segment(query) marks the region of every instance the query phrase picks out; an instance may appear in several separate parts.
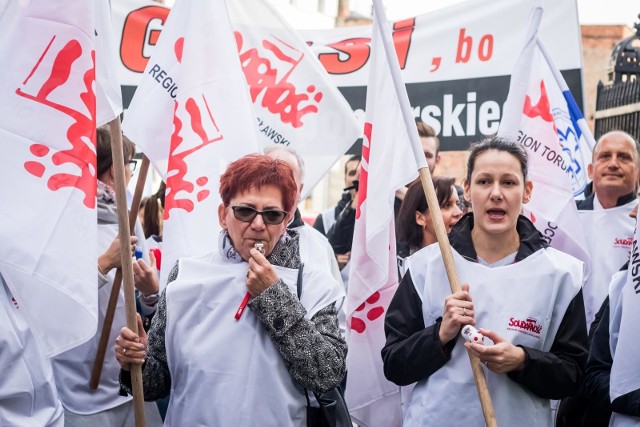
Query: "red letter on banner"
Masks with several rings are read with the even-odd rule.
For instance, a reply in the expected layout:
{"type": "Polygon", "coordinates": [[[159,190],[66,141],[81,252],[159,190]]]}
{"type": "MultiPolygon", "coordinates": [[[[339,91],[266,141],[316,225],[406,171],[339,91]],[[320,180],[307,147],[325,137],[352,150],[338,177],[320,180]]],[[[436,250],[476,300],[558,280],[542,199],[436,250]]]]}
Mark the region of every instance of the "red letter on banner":
{"type": "Polygon", "coordinates": [[[336,50],[341,53],[326,53],[319,54],[318,58],[329,74],[348,74],[356,71],[364,66],[368,61],[370,54],[370,38],[354,38],[327,45],[336,50]],[[346,54],[348,57],[344,60],[340,59],[340,54],[346,54]]]}
{"type": "Polygon", "coordinates": [[[124,22],[120,53],[123,64],[132,71],[142,73],[145,69],[149,58],[144,55],[144,47],[147,45],[154,46],[157,42],[160,32],[159,30],[148,30],[149,23],[154,19],[159,19],[164,24],[169,13],[170,9],[158,6],[148,6],[133,11],[127,15],[124,22]]]}
{"type": "Polygon", "coordinates": [[[401,70],[405,68],[411,41],[411,37],[414,30],[415,22],[415,18],[412,18],[394,23],[393,28],[393,39],[401,70]]]}

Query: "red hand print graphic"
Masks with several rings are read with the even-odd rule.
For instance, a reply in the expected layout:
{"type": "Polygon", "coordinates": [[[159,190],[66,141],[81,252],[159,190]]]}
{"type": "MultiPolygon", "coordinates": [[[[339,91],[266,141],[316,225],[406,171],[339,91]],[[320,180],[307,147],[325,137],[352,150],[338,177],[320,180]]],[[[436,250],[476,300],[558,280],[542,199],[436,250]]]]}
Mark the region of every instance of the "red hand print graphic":
{"type": "Polygon", "coordinates": [[[540,98],[537,104],[533,105],[529,95],[526,96],[523,112],[527,117],[534,118],[539,117],[543,120],[552,124],[555,132],[557,132],[553,115],[551,111],[551,106],[543,79],[540,84],[540,98]]]}
{"type": "Polygon", "coordinates": [[[269,40],[262,40],[262,51],[255,48],[249,48],[243,52],[244,42],[242,34],[236,30],[235,36],[243,72],[250,89],[250,94],[253,104],[257,103],[259,96],[263,93],[261,105],[274,114],[278,114],[282,122],[298,128],[304,125],[302,121],[303,116],[318,112],[318,106],[322,100],[323,93],[316,90],[316,86],[311,84],[306,87],[305,92],[298,92],[296,86],[287,80],[303,59],[304,53],[276,37],[272,35],[269,40]]]}
{"type": "MultiPolygon", "coordinates": [[[[69,127],[66,134],[67,139],[71,145],[70,149],[55,152],[49,161],[56,166],[72,164],[78,167],[80,175],[68,173],[53,173],[47,180],[47,187],[53,191],[68,187],[76,188],[84,193],[83,204],[89,208],[95,208],[96,200],[96,156],[95,152],[96,108],[96,97],[92,87],[95,81],[95,51],[84,49],[78,40],[70,40],[57,52],[49,71],[44,64],[50,52],[57,36],[54,36],[23,83],[23,88],[36,75],[49,72],[48,77],[34,96],[33,90],[16,89],[17,95],[49,107],[72,118],[74,121],[69,127]],[[51,100],[49,95],[56,90],[63,90],[68,92],[66,99],[75,99],[79,97],[89,114],[87,115],[70,107],[51,100]],[[88,62],[84,56],[90,55],[90,65],[82,76],[82,83],[71,80],[72,68],[75,64],[88,62]]],[[[43,177],[47,168],[43,159],[50,154],[50,147],[42,144],[34,144],[29,148],[32,155],[43,160],[25,162],[24,167],[31,174],[39,178],[43,177]]]]}
{"type": "MultiPolygon", "coordinates": [[[[167,190],[165,198],[165,205],[164,218],[169,220],[172,209],[181,209],[187,212],[193,212],[195,205],[194,200],[188,196],[196,190],[196,185],[201,188],[196,194],[197,203],[203,201],[210,195],[210,191],[204,188],[209,181],[206,176],[197,177],[194,183],[186,179],[189,165],[188,158],[203,148],[224,138],[216,124],[206,97],[203,93],[199,98],[191,97],[184,102],[183,110],[177,100],[175,104],[173,122],[174,128],[171,136],[167,178],[166,180],[167,190]],[[190,141],[195,139],[198,144],[188,149],[179,150],[185,143],[185,135],[189,135],[190,141]],[[186,113],[189,127],[185,128],[180,117],[186,113]]],[[[179,38],[174,45],[174,50],[177,60],[181,62],[184,43],[184,38],[179,38]]]]}
{"type": "MultiPolygon", "coordinates": [[[[375,292],[363,303],[356,309],[356,313],[363,313],[367,319],[371,322],[379,318],[383,315],[385,310],[384,307],[378,305],[367,309],[367,307],[378,303],[380,296],[380,292],[375,292]],[[366,308],[366,314],[364,313],[366,308]]],[[[366,329],[367,325],[366,321],[354,314],[351,319],[350,326],[351,329],[359,333],[363,333],[366,329]]]]}

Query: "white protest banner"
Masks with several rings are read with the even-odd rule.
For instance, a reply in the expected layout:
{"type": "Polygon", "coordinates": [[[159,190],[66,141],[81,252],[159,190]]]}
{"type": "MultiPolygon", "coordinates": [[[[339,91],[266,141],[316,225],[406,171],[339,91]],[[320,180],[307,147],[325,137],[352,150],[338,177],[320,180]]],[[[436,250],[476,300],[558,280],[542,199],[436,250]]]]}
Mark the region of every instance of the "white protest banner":
{"type": "MultiPolygon", "coordinates": [[[[463,150],[483,136],[497,132],[509,86],[509,78],[526,32],[531,4],[530,0],[511,0],[477,1],[473,0],[393,24],[393,37],[408,94],[416,116],[434,127],[439,134],[442,150],[463,150]]],[[[371,25],[300,32],[360,119],[364,120],[365,97],[370,57],[371,25]]],[[[166,17],[167,9],[151,1],[114,0],[114,7],[116,32],[122,33],[121,52],[121,77],[126,107],[157,39],[158,33],[166,17]]],[[[547,4],[539,35],[564,77],[578,105],[582,107],[581,46],[576,1],[560,0],[547,4]]],[[[558,129],[563,134],[567,129],[558,129]]]]}

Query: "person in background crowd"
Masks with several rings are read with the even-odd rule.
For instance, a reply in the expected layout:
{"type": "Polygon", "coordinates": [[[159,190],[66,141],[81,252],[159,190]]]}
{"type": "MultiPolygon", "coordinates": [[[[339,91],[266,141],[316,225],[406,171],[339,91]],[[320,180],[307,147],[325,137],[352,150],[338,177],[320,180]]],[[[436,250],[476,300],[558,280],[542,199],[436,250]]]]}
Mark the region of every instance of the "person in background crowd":
{"type": "Polygon", "coordinates": [[[607,287],[613,274],[618,271],[628,258],[635,224],[628,214],[637,204],[636,193],[640,168],[640,149],[637,142],[629,135],[620,131],[614,131],[605,134],[598,140],[593,152],[592,162],[588,167],[588,174],[593,183],[593,193],[585,199],[577,202],[579,216],[586,238],[591,261],[591,272],[584,285],[584,295],[587,329],[607,295],[607,287]]]}
{"type": "Polygon", "coordinates": [[[138,220],[144,231],[144,215],[145,205],[147,201],[148,197],[143,197],[140,202],[140,204],[138,212],[138,220]]]}
{"type": "MultiPolygon", "coordinates": [[[[302,262],[306,265],[313,263],[317,264],[318,268],[324,269],[332,274],[337,283],[343,283],[339,268],[332,248],[325,236],[304,222],[301,217],[300,211],[296,208],[295,212],[293,217],[287,226],[288,229],[297,231],[299,235],[300,254],[302,262]]],[[[292,169],[297,188],[296,201],[300,202],[304,181],[304,161],[294,149],[286,147],[270,147],[265,150],[265,154],[272,158],[281,160],[288,164],[292,169]]],[[[342,306],[338,306],[338,316],[340,323],[341,331],[344,335],[346,326],[346,319],[342,306]]]]}
{"type": "MultiPolygon", "coordinates": [[[[97,130],[96,142],[98,187],[97,194],[99,256],[97,262],[97,269],[98,303],[99,318],[96,335],[85,343],[53,358],[52,361],[57,390],[65,410],[65,427],[104,426],[134,426],[133,406],[131,398],[119,396],[119,384],[118,380],[119,366],[112,352],[107,352],[104,362],[100,382],[96,390],[90,390],[89,384],[106,311],[117,268],[121,266],[120,246],[118,236],[118,222],[114,188],[115,174],[112,159],[109,127],[102,127],[97,130]]],[[[140,302],[148,312],[152,312],[158,299],[158,278],[154,263],[149,264],[142,258],[133,263],[134,285],[141,294],[140,302]]],[[[124,286],[122,285],[111,329],[110,342],[114,341],[125,322],[124,286]]],[[[125,162],[125,184],[131,180],[135,145],[123,135],[123,147],[125,162]]],[[[136,244],[144,248],[144,236],[138,224],[130,242],[132,255],[136,244]]]]}
{"type": "Polygon", "coordinates": [[[143,209],[144,213],[143,229],[149,249],[161,247],[162,237],[164,206],[164,202],[166,187],[165,183],[162,181],[156,193],[146,198],[143,209]]]}
{"type": "Polygon", "coordinates": [[[420,120],[416,120],[416,125],[423,150],[429,169],[432,175],[434,172],[441,159],[440,152],[440,142],[433,127],[420,120]]]}
{"type": "Polygon", "coordinates": [[[201,257],[180,259],[170,273],[168,286],[163,291],[148,337],[143,331],[139,337],[124,327],[116,341],[115,351],[122,368],[121,379],[123,386],[130,392],[129,368],[132,363],[142,364],[145,399],[154,400],[172,393],[166,420],[166,425],[186,425],[254,426],[260,424],[279,426],[306,426],[307,406],[305,391],[320,393],[339,385],[345,374],[346,344],[339,331],[335,304],[344,298],[344,290],[326,271],[301,263],[298,232],[285,229],[295,208],[297,190],[292,170],[285,162],[262,155],[248,155],[230,164],[220,179],[221,204],[218,211],[221,231],[218,251],[201,257]],[[239,310],[246,301],[249,295],[247,310],[239,310]]]}
{"type": "MultiPolygon", "coordinates": [[[[424,123],[421,119],[416,119],[416,126],[423,151],[430,172],[433,177],[435,170],[441,159],[439,152],[440,146],[440,142],[433,127],[424,123]]],[[[406,193],[408,185],[397,190],[396,189],[394,204],[394,217],[397,223],[401,205],[406,193]]]]}
{"type": "Polygon", "coordinates": [[[408,268],[391,303],[385,318],[386,343],[382,351],[385,377],[400,386],[416,383],[404,420],[404,426],[439,426],[449,424],[454,413],[456,425],[483,426],[484,422],[465,346],[484,364],[498,425],[509,426],[553,426],[550,399],[558,399],[574,393],[581,382],[587,355],[587,341],[581,288],[584,265],[577,259],[548,247],[532,223],[521,214],[522,205],[530,200],[533,184],[527,177],[527,155],[521,144],[492,136],[471,147],[464,186],[466,198],[472,202],[474,210],[460,219],[449,234],[457,271],[463,283],[461,292],[451,293],[438,245],[430,245],[415,253],[409,259],[408,268]],[[466,325],[476,326],[485,338],[484,344],[464,342],[459,332],[466,325]]]}
{"type": "MultiPolygon", "coordinates": [[[[399,247],[403,249],[397,252],[402,274],[403,272],[402,266],[404,259],[426,246],[437,242],[435,231],[431,215],[421,183],[417,181],[409,186],[402,204],[396,223],[396,237],[399,247]]],[[[459,201],[457,192],[454,186],[454,178],[442,177],[433,177],[433,183],[445,226],[448,233],[462,216],[462,212],[459,207],[459,201]]]]}
{"type": "Polygon", "coordinates": [[[341,212],[357,198],[357,189],[354,185],[354,181],[359,181],[361,155],[354,155],[349,158],[345,164],[344,169],[344,178],[345,190],[340,200],[336,206],[328,209],[319,214],[314,223],[313,227],[321,233],[326,236],[328,232],[335,223],[341,212]]]}

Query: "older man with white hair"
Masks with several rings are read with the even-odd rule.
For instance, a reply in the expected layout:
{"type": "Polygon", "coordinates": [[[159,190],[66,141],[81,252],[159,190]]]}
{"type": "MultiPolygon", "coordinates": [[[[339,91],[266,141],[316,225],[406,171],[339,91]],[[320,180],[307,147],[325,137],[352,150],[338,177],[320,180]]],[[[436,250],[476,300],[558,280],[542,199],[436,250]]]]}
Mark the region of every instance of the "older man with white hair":
{"type": "MultiPolygon", "coordinates": [[[[340,271],[332,248],[325,236],[302,220],[299,209],[296,209],[295,215],[286,228],[296,230],[300,236],[300,253],[303,263],[308,264],[313,264],[328,270],[338,283],[343,283],[340,271]]],[[[296,200],[300,201],[302,191],[304,184],[304,161],[300,155],[292,148],[281,146],[283,147],[269,147],[265,150],[265,154],[273,158],[279,159],[287,163],[293,170],[297,188],[296,200]]],[[[340,326],[340,330],[344,335],[346,324],[346,317],[341,307],[337,307],[340,326]]]]}
{"type": "Polygon", "coordinates": [[[613,274],[617,272],[628,259],[634,232],[635,221],[628,215],[638,203],[636,195],[640,168],[640,147],[632,136],[622,131],[612,131],[603,135],[597,142],[593,152],[592,163],[588,165],[588,174],[593,183],[593,193],[584,200],[577,202],[580,220],[586,237],[591,259],[591,272],[583,288],[586,314],[587,328],[591,325],[597,312],[607,295],[609,283],[613,274]]]}

